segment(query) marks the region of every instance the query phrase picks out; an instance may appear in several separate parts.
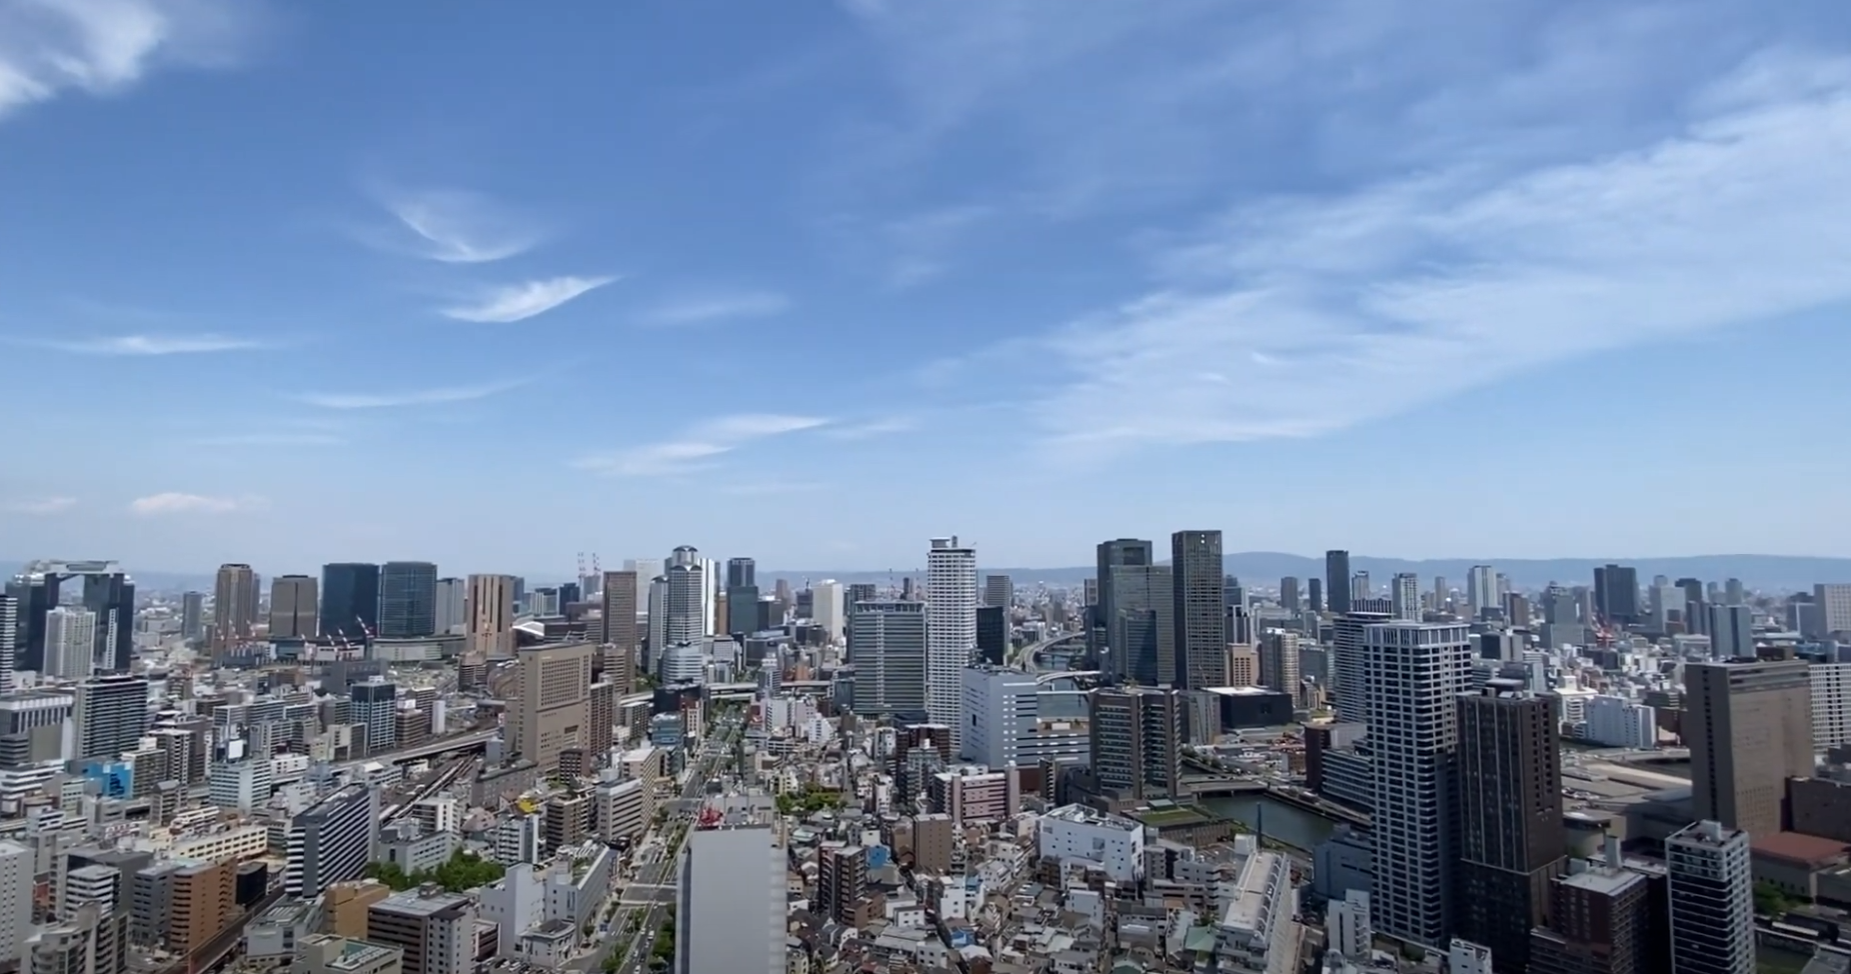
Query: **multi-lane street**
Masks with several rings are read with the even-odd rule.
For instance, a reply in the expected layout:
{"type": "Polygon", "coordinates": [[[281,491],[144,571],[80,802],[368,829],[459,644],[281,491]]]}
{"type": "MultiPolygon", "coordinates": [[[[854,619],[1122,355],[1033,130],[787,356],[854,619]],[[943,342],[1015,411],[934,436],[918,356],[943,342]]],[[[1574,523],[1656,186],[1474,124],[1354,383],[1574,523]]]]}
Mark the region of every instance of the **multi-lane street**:
{"type": "Polygon", "coordinates": [[[741,732],[738,715],[728,712],[717,716],[676,796],[663,805],[668,813],[660,826],[637,848],[635,872],[621,893],[620,908],[611,922],[612,937],[590,953],[567,964],[570,970],[588,972],[602,968],[610,954],[628,941],[615,969],[620,974],[642,974],[647,971],[651,949],[675,899],[676,865],[681,846],[700,809],[705,788],[732,759],[732,746],[741,732]]]}

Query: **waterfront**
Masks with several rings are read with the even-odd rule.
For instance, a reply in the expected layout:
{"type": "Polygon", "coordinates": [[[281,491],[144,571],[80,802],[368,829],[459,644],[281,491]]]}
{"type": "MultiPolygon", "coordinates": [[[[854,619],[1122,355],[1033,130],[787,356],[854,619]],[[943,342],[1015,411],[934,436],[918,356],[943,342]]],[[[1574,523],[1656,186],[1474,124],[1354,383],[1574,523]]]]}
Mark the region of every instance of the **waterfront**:
{"type": "Polygon", "coordinates": [[[1265,837],[1309,852],[1331,835],[1337,823],[1311,812],[1262,796],[1204,798],[1201,803],[1211,811],[1239,822],[1250,830],[1263,827],[1265,837]]]}

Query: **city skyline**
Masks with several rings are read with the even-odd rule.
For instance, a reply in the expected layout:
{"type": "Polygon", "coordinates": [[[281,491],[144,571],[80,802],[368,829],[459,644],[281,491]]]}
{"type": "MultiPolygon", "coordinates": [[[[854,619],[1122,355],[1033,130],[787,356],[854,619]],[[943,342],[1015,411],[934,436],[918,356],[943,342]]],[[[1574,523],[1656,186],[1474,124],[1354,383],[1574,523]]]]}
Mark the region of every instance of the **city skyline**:
{"type": "Polygon", "coordinates": [[[1008,564],[1083,564],[1050,538],[1167,534],[1138,509],[1224,530],[1233,548],[1469,553],[1495,534],[1501,553],[1851,550],[1851,527],[1823,517],[1851,461],[1816,447],[1817,423],[1848,405],[1831,368],[1851,347],[1832,315],[1851,294],[1830,258],[1851,202],[1833,164],[1847,146],[1851,10],[1809,1],[1773,14],[1748,3],[1423,5],[1391,18],[1186,2],[1153,19],[1143,4],[845,2],[795,11],[587,8],[540,19],[515,6],[461,21],[209,0],[122,0],[123,18],[84,18],[60,3],[0,14],[0,208],[0,326],[15,396],[49,415],[15,431],[20,463],[0,474],[0,528],[23,552],[105,549],[137,564],[420,557],[520,569],[586,545],[664,550],[656,524],[681,523],[773,564],[886,564],[951,528],[1008,564]],[[1435,467],[1517,445],[1562,475],[1501,477],[1499,491],[1435,493],[1435,467]],[[781,538],[769,503],[832,511],[811,533],[781,538]],[[1778,362],[1781,397],[1739,380],[1744,362],[1778,362]],[[1745,454],[1783,458],[1792,477],[1738,477],[1745,454]],[[510,499],[572,519],[482,517],[510,499]],[[1688,510],[1753,511],[1689,534],[1688,510]],[[670,411],[646,405],[669,388],[699,388],[670,411]],[[1448,517],[1380,517],[1442,504],[1448,517]],[[1646,484],[1664,484],[1665,504],[1638,503],[1646,484]],[[594,422],[620,397],[622,423],[594,422]]]}

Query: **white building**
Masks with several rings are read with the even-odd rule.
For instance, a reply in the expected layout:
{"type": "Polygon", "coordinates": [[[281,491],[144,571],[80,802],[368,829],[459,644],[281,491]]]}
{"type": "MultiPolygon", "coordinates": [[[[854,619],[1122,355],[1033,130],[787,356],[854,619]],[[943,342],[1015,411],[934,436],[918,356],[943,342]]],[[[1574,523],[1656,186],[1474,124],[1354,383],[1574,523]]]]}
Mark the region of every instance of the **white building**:
{"type": "Polygon", "coordinates": [[[1369,893],[1361,890],[1349,890],[1343,899],[1331,902],[1327,910],[1326,925],[1328,948],[1349,958],[1361,960],[1370,957],[1373,938],[1369,907],[1369,893]]]}
{"type": "Polygon", "coordinates": [[[705,573],[696,558],[690,563],[671,565],[666,571],[664,637],[667,645],[686,643],[698,643],[710,630],[704,621],[705,608],[703,598],[707,586],[705,573]]]}
{"type": "Polygon", "coordinates": [[[826,633],[829,640],[833,641],[844,637],[847,617],[844,586],[836,580],[828,579],[812,585],[812,612],[813,622],[826,633]]]}
{"type": "Polygon", "coordinates": [[[1673,971],[1713,971],[1717,974],[1752,974],[1757,970],[1750,846],[1748,832],[1726,828],[1712,820],[1689,825],[1666,840],[1666,851],[1673,971]]]}
{"type": "Polygon", "coordinates": [[[931,539],[928,555],[926,581],[927,615],[927,713],[931,721],[949,726],[953,751],[958,749],[963,729],[961,709],[961,674],[976,649],[976,612],[979,600],[975,549],[960,546],[956,537],[931,539]]]}
{"type": "Polygon", "coordinates": [[[1295,925],[1292,918],[1297,911],[1297,899],[1287,859],[1279,854],[1259,851],[1250,837],[1242,837],[1253,847],[1241,865],[1234,883],[1219,890],[1220,912],[1215,924],[1215,954],[1218,972],[1260,974],[1296,974],[1295,925]]]}
{"type": "Polygon", "coordinates": [[[1808,670],[1811,683],[1814,747],[1822,749],[1851,743],[1851,663],[1814,664],[1808,670]]]}
{"type": "Polygon", "coordinates": [[[482,918],[496,926],[498,931],[497,955],[504,957],[518,956],[522,934],[540,924],[545,919],[545,898],[543,886],[531,862],[519,862],[509,866],[501,879],[480,891],[480,906],[482,918]]]}
{"type": "Polygon", "coordinates": [[[1140,881],[1144,871],[1145,832],[1142,824],[1129,819],[1103,813],[1075,804],[1049,810],[1037,823],[1037,852],[1039,857],[1083,861],[1097,866],[1113,881],[1128,883],[1140,881]]]}
{"type": "Polygon", "coordinates": [[[1467,599],[1470,610],[1470,618],[1476,620],[1484,609],[1499,607],[1494,568],[1488,565],[1475,565],[1470,568],[1467,578],[1467,599]]]}
{"type": "Polygon", "coordinates": [[[46,615],[44,670],[45,675],[80,681],[90,677],[95,671],[96,630],[97,616],[93,611],[71,606],[60,606],[49,611],[46,615]]]}
{"type": "Polygon", "coordinates": [[[646,829],[653,813],[652,789],[639,778],[601,783],[596,787],[594,809],[599,837],[608,843],[621,839],[638,839],[646,829]]]}
{"type": "Polygon", "coordinates": [[[225,763],[214,764],[209,773],[209,793],[212,803],[222,808],[234,808],[246,813],[252,812],[269,800],[274,786],[274,765],[270,759],[244,759],[225,763]]]}
{"type": "Polygon", "coordinates": [[[1585,720],[1584,740],[1610,747],[1620,747],[1649,750],[1656,746],[1656,717],[1654,708],[1621,697],[1608,695],[1595,695],[1587,700],[1584,708],[1585,720]]]}
{"type": "Polygon", "coordinates": [[[1451,898],[1450,865],[1456,857],[1443,790],[1456,748],[1455,708],[1458,696],[1469,688],[1473,650],[1468,626],[1393,622],[1368,625],[1362,633],[1375,790],[1372,824],[1375,892],[1370,906],[1377,929],[1393,937],[1439,949],[1445,945],[1451,898]]]}
{"type": "Polygon", "coordinates": [[[1452,938],[1448,952],[1448,963],[1450,974],[1493,974],[1493,966],[1492,953],[1488,947],[1458,938],[1452,938]]]}
{"type": "Polygon", "coordinates": [[[35,883],[35,857],[32,849],[12,841],[0,841],[0,961],[21,958],[24,944],[33,929],[33,898],[35,883]]]}
{"type": "Polygon", "coordinates": [[[1073,686],[1070,678],[1045,681],[1033,674],[985,666],[969,666],[962,671],[962,709],[966,731],[959,745],[962,758],[999,770],[1011,764],[1033,765],[1045,758],[1088,758],[1091,749],[1089,712],[1084,693],[1073,686]]]}
{"type": "Polygon", "coordinates": [[[776,847],[771,830],[763,828],[697,830],[688,834],[679,870],[675,974],[782,974],[786,969],[786,876],[783,850],[776,847]],[[725,936],[713,936],[714,931],[725,931],[725,936]]]}
{"type": "Polygon", "coordinates": [[[1851,632],[1851,583],[1815,584],[1814,601],[1817,606],[1819,631],[1816,635],[1828,636],[1834,633],[1851,632]]]}

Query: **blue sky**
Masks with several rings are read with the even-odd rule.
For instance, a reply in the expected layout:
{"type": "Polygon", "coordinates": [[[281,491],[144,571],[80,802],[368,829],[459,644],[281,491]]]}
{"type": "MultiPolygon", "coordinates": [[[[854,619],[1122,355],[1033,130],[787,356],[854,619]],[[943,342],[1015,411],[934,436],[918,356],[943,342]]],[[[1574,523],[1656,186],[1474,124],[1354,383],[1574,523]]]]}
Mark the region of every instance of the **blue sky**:
{"type": "Polygon", "coordinates": [[[1219,526],[1230,550],[1354,551],[1414,557],[1848,552],[1843,500],[1851,280],[1851,9],[1840,2],[1344,0],[1312,4],[1224,0],[639,0],[618,4],[268,4],[251,0],[7,0],[0,5],[0,356],[10,421],[0,477],[0,557],[117,557],[141,569],[191,570],[238,559],[273,574],[336,559],[432,558],[449,570],[567,571],[577,550],[614,562],[686,543],[784,568],[912,567],[932,534],[960,533],[989,565],[1083,565],[1097,539],[1219,526]]]}

